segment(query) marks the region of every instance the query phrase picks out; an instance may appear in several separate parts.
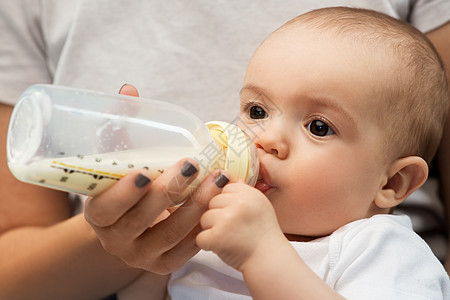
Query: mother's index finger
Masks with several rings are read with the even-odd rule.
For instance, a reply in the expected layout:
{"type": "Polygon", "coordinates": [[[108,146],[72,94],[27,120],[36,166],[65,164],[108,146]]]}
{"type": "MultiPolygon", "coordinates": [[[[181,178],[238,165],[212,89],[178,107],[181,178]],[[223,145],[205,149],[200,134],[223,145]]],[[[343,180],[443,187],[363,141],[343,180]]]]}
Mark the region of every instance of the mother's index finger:
{"type": "Polygon", "coordinates": [[[85,216],[87,221],[93,225],[102,227],[109,226],[116,222],[124,214],[139,201],[140,198],[145,194],[149,187],[151,181],[149,172],[145,170],[138,170],[127,175],[118,182],[102,193],[92,198],[87,198],[85,206],[85,216]]]}
{"type": "Polygon", "coordinates": [[[156,222],[155,221],[160,214],[169,207],[174,205],[183,191],[195,178],[198,172],[198,168],[193,160],[186,159],[180,161],[166,170],[150,184],[146,194],[141,197],[132,207],[127,210],[113,226],[115,234],[125,236],[129,239],[133,239],[138,237],[156,222]]]}

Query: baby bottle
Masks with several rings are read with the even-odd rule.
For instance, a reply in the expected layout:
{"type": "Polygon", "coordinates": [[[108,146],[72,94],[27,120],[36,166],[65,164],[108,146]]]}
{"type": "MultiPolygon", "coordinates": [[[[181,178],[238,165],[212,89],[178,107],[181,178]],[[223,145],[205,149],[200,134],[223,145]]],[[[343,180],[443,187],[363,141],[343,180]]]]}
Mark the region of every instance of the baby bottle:
{"type": "MultiPolygon", "coordinates": [[[[7,140],[7,155],[8,165],[15,177],[22,181],[79,194],[93,196],[99,194],[133,170],[144,168],[149,170],[153,179],[163,173],[165,169],[184,157],[194,158],[200,166],[199,175],[190,187],[195,187],[211,171],[218,168],[227,170],[232,180],[243,179],[250,185],[254,185],[257,179],[259,164],[254,145],[240,128],[233,124],[222,122],[210,122],[205,124],[198,118],[184,108],[169,103],[121,95],[109,96],[99,92],[51,85],[33,85],[23,92],[13,111],[9,126],[7,140]]],[[[189,192],[189,187],[181,197],[185,198],[189,192]]]]}

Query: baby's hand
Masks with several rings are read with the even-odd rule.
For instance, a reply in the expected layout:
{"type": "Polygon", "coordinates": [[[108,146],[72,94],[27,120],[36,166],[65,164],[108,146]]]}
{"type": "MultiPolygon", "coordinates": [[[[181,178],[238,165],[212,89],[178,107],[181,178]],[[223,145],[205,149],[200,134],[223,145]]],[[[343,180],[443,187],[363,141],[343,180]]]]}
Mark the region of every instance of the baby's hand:
{"type": "Polygon", "coordinates": [[[226,263],[238,270],[241,271],[242,265],[254,254],[256,250],[263,249],[265,244],[274,241],[279,241],[284,236],[278,223],[275,212],[269,200],[258,190],[245,184],[242,180],[236,183],[230,183],[223,189],[222,193],[214,197],[209,204],[209,210],[204,213],[200,221],[203,231],[197,235],[196,241],[198,246],[205,250],[210,250],[214,252],[226,263]]]}

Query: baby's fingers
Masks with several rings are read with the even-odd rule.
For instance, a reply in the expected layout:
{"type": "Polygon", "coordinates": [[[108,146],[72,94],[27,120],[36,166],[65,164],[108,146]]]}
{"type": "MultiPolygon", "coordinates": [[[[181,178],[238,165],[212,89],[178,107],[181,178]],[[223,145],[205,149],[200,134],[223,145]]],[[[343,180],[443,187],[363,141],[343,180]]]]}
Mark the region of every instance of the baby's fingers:
{"type": "Polygon", "coordinates": [[[203,230],[197,235],[196,240],[196,244],[202,249],[208,251],[213,249],[212,245],[216,238],[221,238],[217,232],[218,229],[214,226],[221,220],[223,211],[222,209],[210,209],[203,214],[200,220],[200,225],[203,230]]]}
{"type": "Polygon", "coordinates": [[[213,244],[215,240],[214,235],[214,231],[211,229],[201,231],[196,237],[196,240],[195,240],[198,247],[206,251],[211,251],[214,249],[213,244]]]}

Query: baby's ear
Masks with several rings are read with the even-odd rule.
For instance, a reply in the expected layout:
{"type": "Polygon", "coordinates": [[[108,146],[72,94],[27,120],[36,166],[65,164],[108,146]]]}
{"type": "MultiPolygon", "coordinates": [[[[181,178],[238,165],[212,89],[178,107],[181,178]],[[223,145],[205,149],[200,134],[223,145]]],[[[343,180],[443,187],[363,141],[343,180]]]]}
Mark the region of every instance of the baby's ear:
{"type": "Polygon", "coordinates": [[[415,156],[410,156],[398,159],[392,163],[387,175],[387,182],[379,191],[375,199],[375,204],[381,208],[390,208],[396,206],[406,199],[409,195],[420,187],[426,180],[428,176],[428,167],[426,162],[421,157],[415,156]]]}

